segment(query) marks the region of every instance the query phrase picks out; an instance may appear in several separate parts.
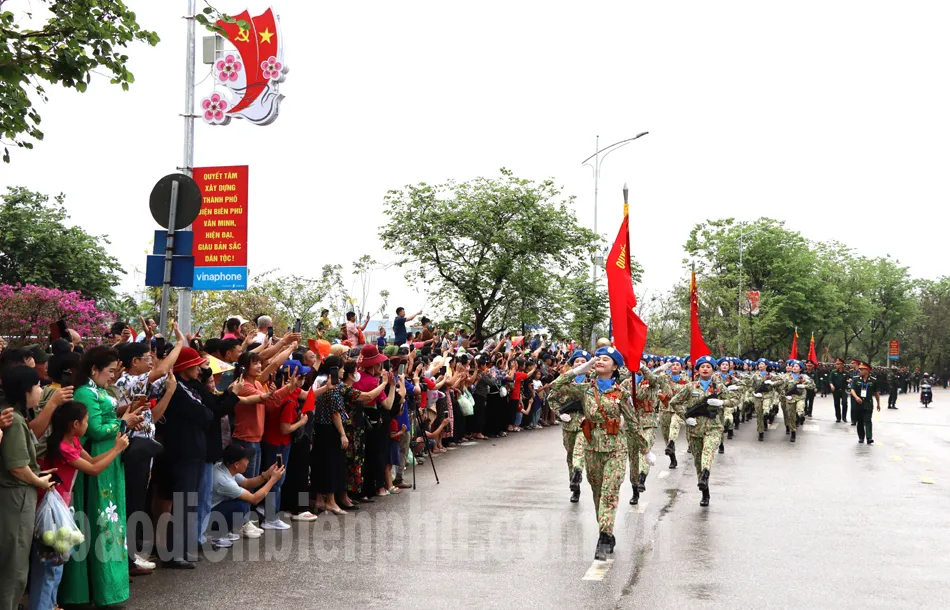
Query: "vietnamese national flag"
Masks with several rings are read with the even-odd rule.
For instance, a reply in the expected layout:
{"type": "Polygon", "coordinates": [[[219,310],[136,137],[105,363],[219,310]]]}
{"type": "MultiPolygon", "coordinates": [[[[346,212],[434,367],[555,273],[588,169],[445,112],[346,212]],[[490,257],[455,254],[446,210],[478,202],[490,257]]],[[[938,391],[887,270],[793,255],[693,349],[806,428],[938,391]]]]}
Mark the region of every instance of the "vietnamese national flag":
{"type": "Polygon", "coordinates": [[[315,411],[315,399],[316,401],[315,393],[312,387],[308,392],[303,406],[301,412],[302,413],[310,413],[315,411]]]}
{"type": "Polygon", "coordinates": [[[698,298],[695,271],[691,272],[690,299],[690,359],[694,364],[698,358],[705,356],[710,355],[710,351],[704,340],[700,329],[698,315],[698,298]]]}
{"type": "Polygon", "coordinates": [[[796,360],[798,352],[797,343],[798,338],[797,327],[794,334],[790,353],[789,360],[796,360]]]}
{"type": "Polygon", "coordinates": [[[619,233],[607,259],[606,270],[614,346],[620,351],[629,370],[634,371],[639,370],[642,353],[646,343],[648,328],[635,312],[637,302],[632,283],[630,255],[629,218],[625,203],[625,214],[619,233]]]}
{"type": "Polygon", "coordinates": [[[815,349],[815,342],[814,335],[812,332],[809,348],[808,360],[816,365],[818,364],[818,358],[815,349]]]}

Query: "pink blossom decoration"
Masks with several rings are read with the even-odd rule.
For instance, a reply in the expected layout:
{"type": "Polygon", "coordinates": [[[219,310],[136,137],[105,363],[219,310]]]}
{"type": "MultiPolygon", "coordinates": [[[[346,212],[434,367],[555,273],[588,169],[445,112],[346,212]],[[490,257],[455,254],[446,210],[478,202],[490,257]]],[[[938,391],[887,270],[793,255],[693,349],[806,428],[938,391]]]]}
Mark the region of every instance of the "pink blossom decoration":
{"type": "Polygon", "coordinates": [[[263,71],[263,75],[265,79],[277,82],[282,82],[287,71],[287,67],[282,64],[276,57],[271,56],[260,64],[263,71]]]}
{"type": "Polygon", "coordinates": [[[229,102],[217,93],[213,93],[210,97],[204,98],[201,103],[201,107],[203,111],[202,117],[207,124],[214,125],[227,125],[230,121],[230,116],[225,112],[229,107],[229,102]]]}
{"type": "Polygon", "coordinates": [[[216,69],[218,73],[218,79],[221,83],[236,82],[242,69],[242,64],[234,54],[228,54],[224,59],[220,60],[216,63],[216,69]]]}

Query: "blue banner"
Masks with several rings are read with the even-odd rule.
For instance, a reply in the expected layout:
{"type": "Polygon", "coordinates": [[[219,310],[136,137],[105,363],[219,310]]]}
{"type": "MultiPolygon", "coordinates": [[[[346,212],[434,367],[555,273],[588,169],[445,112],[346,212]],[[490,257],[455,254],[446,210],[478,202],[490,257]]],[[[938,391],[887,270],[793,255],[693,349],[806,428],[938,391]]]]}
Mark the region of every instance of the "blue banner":
{"type": "Polygon", "coordinates": [[[194,267],[193,290],[247,290],[248,276],[247,267],[194,267]]]}

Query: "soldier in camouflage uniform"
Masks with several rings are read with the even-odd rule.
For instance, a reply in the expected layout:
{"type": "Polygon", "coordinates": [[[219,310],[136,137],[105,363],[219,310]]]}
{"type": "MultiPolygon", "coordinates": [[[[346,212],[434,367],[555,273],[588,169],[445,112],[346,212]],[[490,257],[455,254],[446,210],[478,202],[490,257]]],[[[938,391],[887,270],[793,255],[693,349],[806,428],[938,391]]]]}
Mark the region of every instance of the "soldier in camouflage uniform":
{"type": "Polygon", "coordinates": [[[723,409],[732,407],[732,401],[729,390],[721,384],[721,380],[713,377],[716,360],[708,356],[704,356],[696,360],[696,367],[699,373],[698,378],[680,391],[671,401],[671,405],[677,414],[684,418],[687,428],[687,435],[698,478],[698,487],[702,493],[701,506],[709,506],[709,479],[716,450],[720,443],[723,431],[722,417],[723,409]]]}
{"type": "MultiPolygon", "coordinates": [[[[583,398],[588,385],[587,377],[582,375],[575,378],[574,384],[564,384],[552,389],[548,398],[549,404],[557,410],[561,421],[562,439],[567,461],[569,481],[569,487],[572,493],[570,500],[573,504],[579,501],[581,484],[584,467],[583,437],[581,433],[581,421],[583,417],[583,398]]],[[[572,367],[582,365],[594,357],[584,350],[577,350],[568,360],[568,365],[561,373],[569,372],[572,367]]]]}
{"type": "Polygon", "coordinates": [[[584,397],[582,430],[585,440],[585,454],[587,478],[592,490],[600,533],[594,560],[606,560],[607,555],[613,552],[616,541],[612,533],[618,500],[618,493],[624,477],[627,457],[626,444],[626,435],[621,427],[621,417],[627,430],[638,428],[637,416],[630,393],[618,382],[619,370],[623,365],[623,358],[617,350],[611,347],[601,347],[595,354],[595,358],[558,377],[551,386],[556,389],[573,384],[577,376],[585,375],[593,368],[596,377],[588,383],[584,397]]]}
{"type": "Polygon", "coordinates": [[[767,411],[771,409],[771,405],[774,398],[774,383],[768,370],[770,364],[765,359],[761,358],[756,362],[757,370],[753,375],[751,383],[752,387],[757,426],[758,437],[759,441],[764,441],[764,434],[767,429],[767,411]]]}
{"type": "Polygon", "coordinates": [[[815,389],[815,383],[809,376],[802,373],[803,367],[801,362],[797,360],[789,360],[787,364],[788,372],[777,377],[776,382],[776,391],[784,398],[783,411],[786,427],[786,435],[790,435],[790,442],[796,442],[797,426],[803,424],[805,415],[806,391],[815,389]]]}
{"type": "Polygon", "coordinates": [[[628,427],[628,454],[630,469],[630,479],[633,489],[633,494],[629,504],[637,506],[640,493],[645,492],[645,484],[651,463],[647,458],[655,440],[659,408],[662,401],[660,396],[665,389],[663,374],[671,365],[665,364],[658,368],[656,372],[651,371],[645,363],[641,361],[641,366],[636,375],[624,383],[631,395],[635,395],[635,406],[638,418],[638,426],[636,430],[628,427]],[[630,389],[631,385],[635,387],[635,394],[630,389]]]}
{"type": "MultiPolygon", "coordinates": [[[[736,392],[739,390],[729,357],[723,357],[717,362],[718,370],[714,375],[724,387],[729,387],[731,392],[736,392]]],[[[723,424],[727,439],[732,439],[734,435],[734,430],[737,426],[739,408],[740,402],[736,399],[733,405],[723,409],[723,424]]],[[[724,454],[724,443],[720,442],[719,453],[724,454]]]]}
{"type": "Polygon", "coordinates": [[[683,362],[678,358],[671,361],[671,367],[668,374],[663,377],[666,384],[665,397],[662,401],[660,417],[660,426],[666,446],[665,451],[666,455],[670,457],[670,469],[675,469],[678,464],[676,457],[675,441],[678,436],[681,423],[681,419],[670,406],[670,399],[674,396],[685,386],[689,384],[689,378],[683,371],[683,362]]]}

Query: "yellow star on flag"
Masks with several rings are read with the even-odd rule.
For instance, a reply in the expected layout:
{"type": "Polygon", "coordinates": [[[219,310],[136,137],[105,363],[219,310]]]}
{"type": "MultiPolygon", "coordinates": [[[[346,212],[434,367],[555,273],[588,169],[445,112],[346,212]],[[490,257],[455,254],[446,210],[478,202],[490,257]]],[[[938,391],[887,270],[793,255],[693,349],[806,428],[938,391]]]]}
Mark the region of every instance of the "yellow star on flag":
{"type": "Polygon", "coordinates": [[[260,32],[261,39],[261,43],[270,43],[271,39],[274,35],[273,33],[270,33],[268,28],[265,28],[264,32],[260,32]]]}

